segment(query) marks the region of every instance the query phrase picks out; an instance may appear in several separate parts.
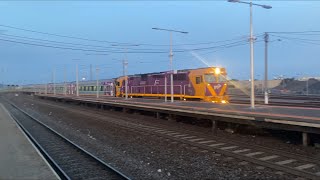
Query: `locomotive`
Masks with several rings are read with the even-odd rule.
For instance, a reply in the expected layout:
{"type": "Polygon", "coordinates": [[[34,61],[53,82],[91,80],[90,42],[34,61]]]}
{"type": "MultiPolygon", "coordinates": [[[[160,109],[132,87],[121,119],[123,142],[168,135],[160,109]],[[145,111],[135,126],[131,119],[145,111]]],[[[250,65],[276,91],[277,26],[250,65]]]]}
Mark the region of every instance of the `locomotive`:
{"type": "MultiPolygon", "coordinates": [[[[207,68],[189,69],[179,70],[174,72],[170,71],[154,73],[140,74],[119,77],[112,79],[107,79],[99,80],[99,85],[97,86],[95,81],[79,81],[79,95],[95,95],[97,92],[101,95],[108,96],[125,97],[125,82],[127,78],[127,94],[130,98],[137,97],[154,97],[161,98],[171,95],[171,88],[170,75],[173,74],[173,97],[177,99],[186,100],[199,100],[217,103],[228,103],[229,98],[227,94],[226,72],[225,68],[213,67],[205,67],[207,68]]],[[[67,83],[50,84],[44,85],[38,85],[32,90],[41,93],[54,94],[54,88],[56,94],[76,95],[76,82],[69,82],[67,83]]]]}
{"type": "MultiPolygon", "coordinates": [[[[225,68],[211,67],[206,68],[192,69],[179,70],[173,73],[173,94],[174,98],[178,98],[184,100],[201,100],[211,102],[228,103],[227,89],[227,85],[225,82],[226,72],[225,68]]],[[[171,94],[170,81],[170,72],[161,72],[157,73],[153,73],[133,75],[127,77],[127,92],[128,96],[133,97],[163,97],[167,96],[171,94]]],[[[125,81],[126,77],[123,76],[116,79],[116,96],[121,97],[125,96],[125,81]]]]}

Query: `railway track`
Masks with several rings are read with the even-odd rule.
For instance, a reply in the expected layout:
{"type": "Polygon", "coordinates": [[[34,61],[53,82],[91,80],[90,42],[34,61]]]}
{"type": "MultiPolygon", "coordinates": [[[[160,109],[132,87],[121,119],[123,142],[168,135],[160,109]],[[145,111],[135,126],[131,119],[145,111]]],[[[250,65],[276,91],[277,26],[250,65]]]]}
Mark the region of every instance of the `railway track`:
{"type": "Polygon", "coordinates": [[[6,102],[13,107],[9,110],[12,116],[18,124],[32,141],[39,149],[60,177],[62,179],[129,179],[129,178],[111,166],[89,152],[82,148],[51,128],[35,118],[30,115],[26,112],[15,105],[8,101],[6,102]]]}
{"type": "MultiPolygon", "coordinates": [[[[307,107],[320,108],[320,99],[319,97],[299,96],[270,96],[268,105],[283,106],[288,106],[303,107],[307,107]]],[[[245,104],[250,104],[250,97],[242,95],[229,95],[230,97],[230,103],[245,104]]],[[[264,96],[256,96],[255,103],[258,104],[265,105],[264,102],[264,96]]]]}
{"type": "MultiPolygon", "coordinates": [[[[301,107],[320,108],[320,97],[318,96],[282,96],[284,95],[278,96],[274,96],[274,95],[269,97],[269,103],[266,105],[273,106],[286,106],[301,107]]],[[[231,94],[229,95],[230,99],[229,101],[230,103],[239,104],[250,104],[250,97],[247,95],[239,95],[231,94]]],[[[255,103],[261,105],[265,105],[264,102],[264,96],[260,95],[256,95],[255,98],[255,103]]],[[[97,96],[93,95],[81,95],[82,98],[94,98],[97,96]]],[[[153,99],[155,98],[144,98],[144,100],[153,99]]],[[[101,95],[100,100],[104,99],[101,95]]],[[[110,97],[107,98],[110,100],[110,97]]]]}
{"type": "MultiPolygon", "coordinates": [[[[270,106],[283,106],[300,107],[305,107],[316,108],[320,108],[320,102],[306,102],[300,103],[292,102],[286,101],[288,102],[275,102],[271,100],[270,99],[267,105],[269,105],[270,106]]],[[[231,105],[232,103],[237,104],[250,104],[250,99],[237,99],[233,98],[235,99],[230,99],[229,103],[230,101],[231,105]]],[[[264,105],[266,105],[267,104],[264,104],[264,101],[257,101],[256,99],[255,104],[264,105]]]]}
{"type": "MultiPolygon", "coordinates": [[[[146,125],[133,123],[128,121],[128,118],[110,114],[108,119],[104,118],[105,114],[100,111],[90,112],[91,111],[82,112],[84,111],[73,107],[70,111],[88,116],[93,117],[98,121],[112,123],[120,127],[130,131],[134,131],[140,133],[145,133],[149,135],[184,144],[204,150],[222,154],[245,161],[262,166],[281,171],[298,176],[310,179],[320,179],[320,159],[313,159],[303,155],[286,152],[279,150],[257,145],[235,142],[229,139],[220,137],[219,138],[209,137],[201,133],[199,133],[183,130],[170,129],[162,125],[146,125]]],[[[43,102],[39,102],[55,108],[62,108],[60,106],[43,102]]]]}

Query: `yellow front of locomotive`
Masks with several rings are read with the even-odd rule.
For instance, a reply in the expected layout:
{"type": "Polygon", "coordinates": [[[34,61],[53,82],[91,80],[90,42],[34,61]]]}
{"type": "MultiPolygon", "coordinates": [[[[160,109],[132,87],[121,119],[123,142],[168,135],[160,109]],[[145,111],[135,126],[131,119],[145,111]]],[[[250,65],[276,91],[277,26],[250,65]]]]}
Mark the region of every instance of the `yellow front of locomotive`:
{"type": "Polygon", "coordinates": [[[123,77],[121,77],[117,78],[115,82],[116,84],[115,83],[116,89],[115,88],[116,94],[115,92],[116,96],[117,97],[123,97],[125,92],[124,91],[124,82],[126,78],[124,75],[123,77]]]}
{"type": "Polygon", "coordinates": [[[212,102],[215,103],[227,103],[229,102],[229,98],[227,94],[227,90],[226,75],[227,75],[226,70],[225,68],[214,67],[210,67],[206,69],[204,75],[204,83],[206,83],[205,94],[206,101],[212,102]]]}
{"type": "Polygon", "coordinates": [[[209,68],[204,68],[193,70],[192,69],[190,75],[190,79],[194,80],[195,81],[191,81],[195,90],[197,96],[201,96],[201,99],[208,102],[219,103],[227,103],[229,102],[229,98],[227,94],[227,89],[226,76],[227,74],[225,68],[213,67],[207,67],[209,68]]]}

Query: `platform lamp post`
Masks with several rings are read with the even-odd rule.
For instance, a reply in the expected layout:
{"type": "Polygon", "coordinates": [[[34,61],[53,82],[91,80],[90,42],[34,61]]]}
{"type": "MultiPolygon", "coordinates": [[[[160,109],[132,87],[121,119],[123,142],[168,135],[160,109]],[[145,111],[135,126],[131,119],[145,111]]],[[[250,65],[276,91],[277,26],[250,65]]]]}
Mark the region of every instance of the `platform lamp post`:
{"type": "MultiPolygon", "coordinates": [[[[171,97],[171,102],[174,102],[173,91],[174,91],[173,84],[173,59],[172,42],[172,35],[173,31],[175,33],[179,33],[186,34],[189,32],[174,30],[170,29],[156,28],[152,28],[153,30],[157,30],[170,32],[170,51],[169,55],[170,59],[170,83],[171,81],[170,85],[171,97]]],[[[166,76],[165,77],[165,102],[167,99],[167,95],[166,91],[167,87],[166,76]]]]}
{"type": "Polygon", "coordinates": [[[250,98],[251,102],[251,108],[253,109],[255,106],[255,100],[254,83],[254,54],[253,47],[254,39],[253,34],[252,17],[252,6],[259,6],[266,9],[270,9],[273,7],[268,5],[264,5],[253,3],[251,2],[253,1],[248,2],[237,0],[228,0],[228,2],[237,3],[248,4],[250,7],[250,43],[250,69],[251,73],[250,77],[251,81],[251,94],[250,98]]]}
{"type": "Polygon", "coordinates": [[[99,90],[100,92],[99,86],[100,88],[99,83],[99,75],[98,77],[99,73],[99,69],[97,66],[96,71],[96,88],[97,86],[96,93],[96,98],[99,98],[99,90]]]}
{"type": "Polygon", "coordinates": [[[125,99],[128,99],[128,78],[127,74],[128,62],[126,57],[123,61],[123,74],[125,78],[125,99]]]}
{"type": "MultiPolygon", "coordinates": [[[[99,70],[100,70],[97,65],[96,70],[96,84],[97,88],[96,93],[96,98],[99,98],[99,91],[100,91],[98,87],[99,85],[99,76],[98,78],[99,74],[99,70]]],[[[104,56],[108,55],[110,54],[98,53],[88,53],[84,55],[91,56],[96,56],[98,55],[101,56],[99,55],[104,56]]],[[[92,64],[90,64],[90,80],[92,80],[92,64]]]]}
{"type": "Polygon", "coordinates": [[[54,67],[53,72],[53,76],[52,74],[53,78],[52,77],[53,81],[53,94],[56,95],[56,85],[55,81],[56,77],[55,78],[56,74],[56,70],[54,67]]]}
{"type": "Polygon", "coordinates": [[[47,95],[48,91],[47,93],[47,88],[48,84],[49,83],[45,82],[45,95],[47,95]]]}
{"type": "Polygon", "coordinates": [[[310,95],[309,94],[309,82],[310,76],[306,73],[305,72],[306,78],[306,96],[310,95]]]}
{"type": "Polygon", "coordinates": [[[76,64],[76,96],[79,96],[79,73],[78,70],[79,72],[78,64],[76,64]]]}
{"type": "Polygon", "coordinates": [[[139,44],[113,44],[110,46],[118,46],[123,48],[120,48],[125,50],[125,57],[123,61],[123,75],[125,78],[125,99],[128,99],[128,78],[127,74],[128,60],[127,56],[128,48],[129,47],[135,46],[139,46],[139,44]]]}
{"type": "Polygon", "coordinates": [[[65,97],[67,94],[67,78],[66,80],[67,76],[67,69],[65,64],[64,67],[64,89],[63,87],[64,91],[64,93],[63,91],[65,97]]]}

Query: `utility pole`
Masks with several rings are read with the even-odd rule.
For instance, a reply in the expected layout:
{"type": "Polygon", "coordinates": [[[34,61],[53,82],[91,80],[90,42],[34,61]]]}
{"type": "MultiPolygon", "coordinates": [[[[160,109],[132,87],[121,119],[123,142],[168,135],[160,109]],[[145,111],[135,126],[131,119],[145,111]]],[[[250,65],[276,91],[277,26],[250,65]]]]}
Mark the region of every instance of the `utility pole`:
{"type": "Polygon", "coordinates": [[[251,84],[251,96],[250,94],[251,108],[253,109],[255,108],[255,104],[254,79],[254,51],[253,46],[254,42],[253,31],[252,12],[252,7],[254,6],[258,6],[267,9],[271,9],[272,7],[273,6],[259,4],[253,3],[252,4],[252,0],[249,1],[251,2],[247,2],[239,0],[228,0],[228,2],[236,3],[240,3],[249,5],[250,7],[250,68],[251,74],[250,72],[251,84]]]}
{"type": "Polygon", "coordinates": [[[125,99],[128,99],[128,91],[127,93],[128,88],[128,84],[127,69],[128,63],[126,59],[124,60],[123,61],[123,74],[125,78],[125,99]]]}
{"type": "Polygon", "coordinates": [[[47,95],[47,87],[48,85],[46,81],[45,86],[45,95],[47,95]]]}
{"type": "Polygon", "coordinates": [[[90,81],[94,80],[91,78],[93,77],[92,64],[90,64],[90,81]]]}
{"type": "Polygon", "coordinates": [[[66,97],[67,92],[66,81],[66,64],[64,67],[64,94],[66,97]]]}
{"type": "Polygon", "coordinates": [[[165,102],[167,102],[167,75],[165,72],[165,77],[164,81],[165,85],[164,88],[165,86],[164,94],[165,92],[165,102]]]}
{"type": "Polygon", "coordinates": [[[76,96],[79,96],[79,78],[78,67],[78,63],[76,66],[76,96]]]}
{"type": "Polygon", "coordinates": [[[173,82],[173,59],[172,44],[172,31],[170,31],[170,55],[169,53],[170,59],[170,69],[171,73],[170,73],[171,89],[171,102],[174,102],[174,98],[173,95],[174,91],[173,82]]]}
{"type": "MultiPolygon", "coordinates": [[[[175,30],[169,29],[157,28],[153,28],[151,29],[165,31],[170,32],[170,50],[169,54],[170,62],[170,81],[171,79],[170,85],[171,89],[170,87],[171,93],[171,102],[174,102],[174,97],[173,92],[174,94],[173,89],[174,91],[173,84],[173,59],[172,42],[172,34],[173,32],[177,33],[181,33],[186,34],[189,32],[175,30]]],[[[165,75],[165,102],[167,102],[167,82],[166,84],[167,79],[165,75]]]]}
{"type": "Polygon", "coordinates": [[[265,46],[265,67],[264,88],[264,100],[265,104],[268,104],[268,98],[269,100],[268,93],[268,46],[269,38],[269,34],[266,32],[264,36],[265,46]]]}
{"type": "Polygon", "coordinates": [[[307,77],[306,84],[306,94],[308,97],[309,93],[309,77],[307,77]]]}
{"type": "Polygon", "coordinates": [[[252,16],[252,2],[250,2],[250,68],[251,76],[250,74],[251,80],[251,108],[255,109],[255,97],[254,80],[254,40],[253,33],[252,16]]]}
{"type": "Polygon", "coordinates": [[[56,94],[56,90],[55,77],[55,67],[53,70],[53,92],[55,96],[56,94]]]}
{"type": "Polygon", "coordinates": [[[96,88],[97,86],[96,93],[96,98],[99,98],[99,92],[100,88],[99,83],[99,77],[98,76],[99,72],[99,68],[97,66],[96,71],[96,88]]]}

